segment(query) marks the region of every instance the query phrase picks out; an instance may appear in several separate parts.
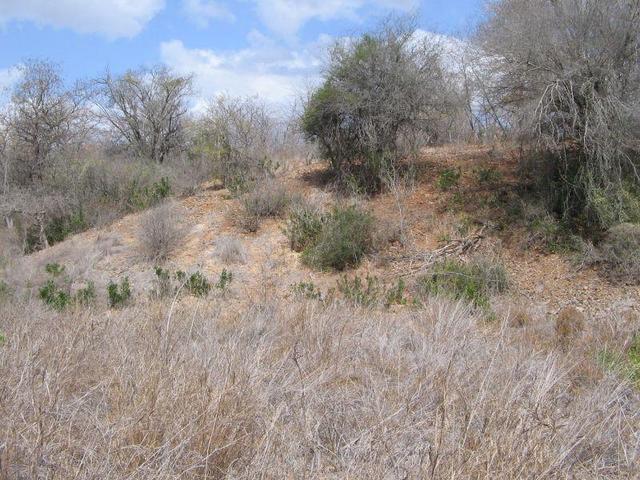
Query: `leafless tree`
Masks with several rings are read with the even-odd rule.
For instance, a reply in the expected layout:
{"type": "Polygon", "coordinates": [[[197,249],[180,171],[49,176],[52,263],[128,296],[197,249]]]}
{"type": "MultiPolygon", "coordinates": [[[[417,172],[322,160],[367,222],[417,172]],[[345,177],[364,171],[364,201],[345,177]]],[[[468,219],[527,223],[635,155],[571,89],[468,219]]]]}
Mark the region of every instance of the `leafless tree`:
{"type": "Polygon", "coordinates": [[[100,117],[114,132],[117,138],[138,155],[162,163],[168,155],[183,145],[183,133],[184,120],[188,110],[187,101],[192,89],[192,77],[174,75],[167,67],[159,66],[154,68],[129,71],[121,76],[115,77],[108,73],[103,77],[94,81],[94,100],[100,113],[100,117]]]}
{"type": "MultiPolygon", "coordinates": [[[[29,183],[42,177],[44,167],[54,151],[68,143],[78,131],[83,129],[80,119],[83,111],[84,100],[78,89],[67,89],[64,84],[59,67],[51,62],[38,60],[30,60],[20,65],[21,78],[13,90],[8,108],[3,122],[6,126],[7,151],[11,146],[11,152],[5,154],[13,156],[13,166],[21,181],[29,183]]],[[[5,173],[8,169],[9,159],[5,159],[5,173]]]]}
{"type": "Polygon", "coordinates": [[[478,38],[482,47],[499,73],[493,92],[500,101],[501,106],[510,112],[525,140],[531,140],[554,161],[551,171],[559,192],[558,205],[567,217],[584,216],[603,227],[627,219],[628,188],[624,184],[630,181],[637,189],[640,179],[637,171],[640,154],[640,119],[638,114],[640,102],[640,0],[500,0],[489,3],[490,16],[479,32],[478,38]]]}
{"type": "Polygon", "coordinates": [[[280,144],[278,122],[270,115],[265,106],[257,98],[233,98],[221,96],[211,102],[206,114],[197,122],[193,150],[210,158],[215,166],[216,173],[229,189],[240,188],[247,182],[272,172],[279,167],[275,160],[275,154],[280,144]]]}

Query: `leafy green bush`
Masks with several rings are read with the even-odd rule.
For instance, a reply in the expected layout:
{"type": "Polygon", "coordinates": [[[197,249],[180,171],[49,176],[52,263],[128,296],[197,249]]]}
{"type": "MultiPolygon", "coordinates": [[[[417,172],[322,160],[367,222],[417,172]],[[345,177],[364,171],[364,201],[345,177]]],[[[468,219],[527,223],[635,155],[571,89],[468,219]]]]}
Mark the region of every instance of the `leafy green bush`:
{"type": "Polygon", "coordinates": [[[111,308],[119,308],[127,305],[130,301],[132,294],[131,286],[127,277],[123,278],[119,285],[112,281],[108,284],[107,289],[109,304],[111,308]]]}
{"type": "Polygon", "coordinates": [[[468,263],[464,263],[458,260],[448,259],[434,265],[431,273],[421,279],[420,284],[423,293],[429,295],[443,295],[458,300],[465,300],[478,307],[489,308],[489,299],[491,294],[504,292],[508,286],[508,281],[506,271],[502,265],[494,261],[478,260],[468,263]]]}
{"type": "Polygon", "coordinates": [[[221,273],[217,283],[215,285],[216,288],[220,290],[224,291],[228,288],[231,283],[233,279],[233,275],[232,272],[228,271],[225,268],[221,273]]]}
{"type": "Polygon", "coordinates": [[[189,275],[179,270],[176,274],[176,279],[181,282],[189,293],[197,297],[205,297],[211,291],[211,285],[207,278],[202,273],[198,271],[189,275]]]}
{"type": "Polygon", "coordinates": [[[142,185],[139,180],[135,179],[131,181],[126,188],[126,192],[125,201],[128,211],[134,212],[146,209],[160,203],[171,195],[171,186],[168,177],[161,177],[158,182],[154,182],[150,185],[142,185]]]}
{"type": "Polygon", "coordinates": [[[60,288],[53,279],[49,279],[44,286],[39,289],[39,296],[43,301],[46,304],[58,311],[64,310],[72,301],[71,295],[66,291],[60,288]]]}
{"type": "Polygon", "coordinates": [[[291,249],[297,252],[302,252],[303,250],[316,242],[322,230],[325,217],[318,209],[305,202],[292,206],[284,232],[289,240],[291,249]]]}
{"type": "Polygon", "coordinates": [[[458,185],[461,175],[461,170],[459,169],[447,168],[440,173],[437,180],[437,186],[442,190],[449,190],[454,187],[458,185]]]}
{"type": "Polygon", "coordinates": [[[335,207],[326,218],[319,233],[313,242],[304,249],[302,256],[303,262],[314,268],[322,270],[336,270],[341,271],[347,268],[357,266],[368,252],[373,249],[374,240],[373,229],[374,219],[372,215],[353,206],[335,207]]]}

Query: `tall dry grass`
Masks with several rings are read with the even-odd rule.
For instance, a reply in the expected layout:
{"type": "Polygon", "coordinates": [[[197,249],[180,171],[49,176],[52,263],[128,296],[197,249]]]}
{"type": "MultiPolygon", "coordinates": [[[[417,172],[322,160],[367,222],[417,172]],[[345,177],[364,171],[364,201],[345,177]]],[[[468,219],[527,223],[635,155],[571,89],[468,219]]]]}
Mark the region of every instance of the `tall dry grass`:
{"type": "Polygon", "coordinates": [[[0,306],[0,329],[7,339],[0,348],[0,469],[1,478],[378,478],[383,479],[450,478],[506,479],[521,478],[631,478],[639,471],[640,395],[632,386],[598,367],[590,345],[615,339],[619,328],[612,323],[604,332],[588,332],[574,347],[555,347],[540,331],[509,327],[509,318],[491,327],[483,325],[465,306],[438,301],[423,309],[395,313],[352,310],[339,305],[324,307],[314,302],[250,306],[244,309],[189,298],[173,304],[139,300],[137,305],[118,311],[72,310],[56,314],[40,304],[8,300],[0,306]]]}

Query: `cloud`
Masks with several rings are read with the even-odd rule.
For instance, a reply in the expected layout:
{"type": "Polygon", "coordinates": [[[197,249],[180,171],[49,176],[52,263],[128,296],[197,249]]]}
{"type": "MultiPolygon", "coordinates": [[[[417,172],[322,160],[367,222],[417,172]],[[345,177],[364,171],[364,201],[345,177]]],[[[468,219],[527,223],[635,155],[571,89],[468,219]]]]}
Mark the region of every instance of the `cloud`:
{"type": "Polygon", "coordinates": [[[285,37],[290,37],[296,34],[301,27],[309,21],[314,19],[324,21],[340,19],[358,20],[366,13],[378,10],[391,10],[410,11],[418,6],[418,0],[255,0],[258,15],[267,27],[273,31],[285,37]]]}
{"type": "Polygon", "coordinates": [[[80,33],[97,33],[112,39],[123,37],[132,37],[138,34],[145,26],[164,6],[165,0],[0,0],[0,24],[12,21],[30,21],[40,25],[52,26],[59,28],[69,28],[80,33]]]}
{"type": "Polygon", "coordinates": [[[19,66],[14,66],[4,69],[0,69],[0,103],[3,103],[10,95],[12,89],[21,78],[21,72],[19,66]]]}
{"type": "Polygon", "coordinates": [[[208,26],[211,20],[219,19],[218,20],[234,21],[236,16],[225,6],[217,2],[209,0],[183,0],[183,9],[189,19],[199,27],[204,28],[208,26]]]}
{"type": "Polygon", "coordinates": [[[212,50],[188,48],[180,39],[162,43],[160,47],[162,61],[179,74],[193,74],[196,88],[200,96],[198,103],[202,104],[205,100],[221,94],[236,96],[258,96],[270,103],[284,105],[294,100],[297,95],[303,93],[306,87],[319,81],[319,72],[322,61],[322,55],[331,39],[327,36],[322,36],[316,41],[297,50],[287,48],[258,32],[253,30],[248,37],[248,48],[225,52],[217,52],[212,50]]]}

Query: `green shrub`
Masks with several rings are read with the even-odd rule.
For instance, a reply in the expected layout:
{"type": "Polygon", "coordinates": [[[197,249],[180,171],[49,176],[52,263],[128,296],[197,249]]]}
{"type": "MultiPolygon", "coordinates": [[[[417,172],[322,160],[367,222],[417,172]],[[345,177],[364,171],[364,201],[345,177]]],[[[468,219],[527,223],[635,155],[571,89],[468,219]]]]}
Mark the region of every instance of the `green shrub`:
{"type": "Polygon", "coordinates": [[[80,305],[85,307],[91,305],[95,301],[96,297],[96,293],[95,286],[93,282],[89,281],[85,287],[79,289],[76,293],[75,297],[75,301],[80,305]]]}
{"type": "Polygon", "coordinates": [[[291,249],[297,252],[302,252],[303,250],[316,242],[321,232],[325,218],[319,210],[305,202],[295,205],[290,211],[288,220],[284,232],[289,240],[291,249]]]}
{"type": "Polygon", "coordinates": [[[386,291],[385,298],[385,306],[396,305],[404,305],[408,302],[405,296],[406,285],[403,279],[399,279],[395,285],[386,291]]]}
{"type": "Polygon", "coordinates": [[[108,284],[107,289],[109,304],[111,308],[119,308],[124,306],[128,304],[132,296],[132,292],[131,287],[129,281],[126,276],[120,283],[119,285],[112,281],[108,284]]]}
{"type": "Polygon", "coordinates": [[[322,270],[336,270],[341,271],[347,268],[359,265],[366,253],[372,250],[374,241],[373,228],[374,218],[368,213],[353,206],[335,207],[323,223],[321,230],[314,242],[308,245],[303,251],[302,258],[307,265],[322,270]]]}
{"type": "Polygon", "coordinates": [[[216,288],[220,290],[224,291],[228,288],[231,283],[233,279],[233,275],[232,272],[228,271],[225,268],[221,273],[217,283],[215,285],[216,288]]]}
{"type": "Polygon", "coordinates": [[[367,275],[364,281],[357,275],[350,280],[346,275],[337,281],[337,290],[348,300],[357,305],[368,307],[375,305],[379,300],[383,292],[380,282],[378,278],[367,275]]]}
{"type": "Polygon", "coordinates": [[[437,180],[437,186],[442,190],[449,190],[454,187],[458,185],[461,175],[461,170],[459,169],[447,168],[440,173],[437,180]]]}
{"type": "Polygon", "coordinates": [[[192,295],[199,297],[203,297],[207,296],[211,289],[211,284],[201,272],[197,271],[188,276],[183,272],[180,271],[176,273],[176,277],[183,283],[186,290],[192,295]]]}
{"type": "Polygon", "coordinates": [[[310,282],[300,282],[295,284],[291,285],[291,289],[295,296],[299,298],[307,299],[312,300],[322,300],[322,293],[314,283],[310,282]]]}
{"type": "Polygon", "coordinates": [[[150,185],[142,185],[138,179],[134,179],[127,185],[125,198],[126,210],[132,212],[143,210],[156,205],[160,203],[171,195],[171,186],[168,177],[161,177],[159,181],[155,182],[150,185]]]}
{"type": "Polygon", "coordinates": [[[6,337],[4,333],[0,331],[0,346],[3,346],[6,342],[6,337]]]}
{"type": "Polygon", "coordinates": [[[448,259],[433,265],[432,273],[422,278],[420,284],[423,293],[429,295],[443,295],[458,300],[465,300],[478,307],[489,308],[489,298],[491,294],[504,292],[508,286],[506,271],[502,265],[493,261],[477,260],[467,264],[458,260],[448,259]]]}
{"type": "Polygon", "coordinates": [[[156,276],[154,282],[155,284],[153,292],[154,297],[162,299],[174,293],[174,288],[172,284],[171,272],[160,267],[155,267],[155,274],[156,276]]]}
{"type": "Polygon", "coordinates": [[[479,183],[493,183],[497,182],[501,180],[503,176],[501,172],[491,167],[482,167],[484,168],[479,168],[476,172],[479,183]]]}
{"type": "Polygon", "coordinates": [[[50,263],[45,266],[45,271],[49,274],[54,277],[58,277],[64,273],[65,269],[65,267],[57,263],[50,263]]]}
{"type": "Polygon", "coordinates": [[[636,333],[633,337],[626,352],[606,348],[598,353],[598,361],[605,370],[611,371],[633,383],[640,389],[640,333],[636,333]]]}
{"type": "Polygon", "coordinates": [[[71,295],[66,291],[58,287],[53,279],[49,279],[44,286],[39,289],[39,296],[43,301],[46,304],[58,311],[64,310],[72,301],[71,295]]]}

